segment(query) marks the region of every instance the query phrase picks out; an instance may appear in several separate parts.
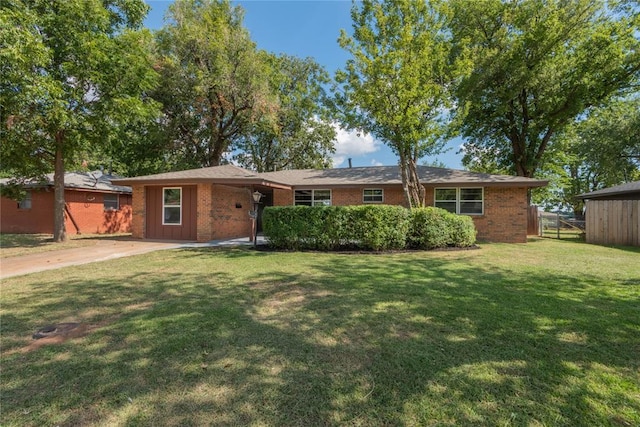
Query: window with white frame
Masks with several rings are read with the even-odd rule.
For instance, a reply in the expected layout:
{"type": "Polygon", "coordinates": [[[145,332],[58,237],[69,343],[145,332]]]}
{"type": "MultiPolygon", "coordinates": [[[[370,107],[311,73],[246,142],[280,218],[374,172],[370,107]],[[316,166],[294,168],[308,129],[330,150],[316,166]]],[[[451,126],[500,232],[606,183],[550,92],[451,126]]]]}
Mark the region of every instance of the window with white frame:
{"type": "Polygon", "coordinates": [[[294,197],[294,205],[311,206],[331,206],[331,190],[295,190],[294,197]]]}
{"type": "Polygon", "coordinates": [[[182,201],[182,188],[178,187],[169,187],[167,188],[163,188],[163,225],[181,225],[182,201]]]}
{"type": "Polygon", "coordinates": [[[104,210],[118,210],[119,208],[119,195],[117,194],[104,194],[103,197],[103,204],[104,210]]]}
{"type": "Polygon", "coordinates": [[[484,193],[483,188],[435,188],[435,206],[446,210],[453,213],[468,215],[482,215],[484,211],[484,193]]]}
{"type": "Polygon", "coordinates": [[[384,194],[383,189],[364,189],[363,192],[363,202],[366,203],[382,203],[384,200],[384,194]]]}
{"type": "Polygon", "coordinates": [[[32,193],[28,190],[25,195],[18,203],[18,209],[31,209],[32,207],[32,193]]]}

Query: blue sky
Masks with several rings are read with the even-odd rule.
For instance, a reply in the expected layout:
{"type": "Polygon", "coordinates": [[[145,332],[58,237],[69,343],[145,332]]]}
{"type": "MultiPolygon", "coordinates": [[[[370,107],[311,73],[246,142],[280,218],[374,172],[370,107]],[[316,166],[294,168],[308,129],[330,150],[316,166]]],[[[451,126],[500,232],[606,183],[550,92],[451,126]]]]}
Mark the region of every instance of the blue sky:
{"type": "MultiPolygon", "coordinates": [[[[298,0],[283,1],[267,0],[253,0],[251,1],[233,1],[245,10],[244,24],[258,48],[275,53],[284,53],[301,57],[312,57],[332,75],[341,68],[349,57],[348,53],[339,47],[337,40],[341,29],[351,30],[351,1],[335,0],[314,1],[298,0]]],[[[359,136],[354,132],[349,132],[339,129],[337,134],[336,153],[334,157],[334,167],[344,167],[347,163],[347,158],[352,158],[353,166],[388,165],[397,165],[397,158],[386,145],[370,136],[359,136]]],[[[146,20],[146,26],[152,29],[159,29],[163,24],[163,17],[171,1],[161,1],[147,0],[151,10],[146,20]]],[[[448,151],[427,161],[437,160],[451,168],[462,169],[460,154],[456,154],[461,141],[456,141],[447,145],[448,151]]]]}

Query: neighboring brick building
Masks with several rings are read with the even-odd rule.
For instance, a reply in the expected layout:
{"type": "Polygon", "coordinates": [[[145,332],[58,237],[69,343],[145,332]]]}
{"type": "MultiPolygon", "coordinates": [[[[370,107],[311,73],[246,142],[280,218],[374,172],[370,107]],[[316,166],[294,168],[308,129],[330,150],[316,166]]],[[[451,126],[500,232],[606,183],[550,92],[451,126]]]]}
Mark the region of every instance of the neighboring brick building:
{"type": "MultiPolygon", "coordinates": [[[[316,205],[405,204],[398,166],[390,166],[309,170],[292,170],[264,173],[256,173],[231,165],[221,166],[115,180],[116,184],[133,186],[133,236],[139,238],[192,240],[203,241],[251,236],[252,221],[249,214],[253,209],[252,194],[257,191],[263,194],[259,211],[265,206],[304,205],[316,205]]],[[[420,166],[418,171],[421,182],[426,190],[426,205],[441,207],[453,212],[472,216],[477,229],[479,240],[502,242],[525,243],[527,238],[527,193],[529,188],[544,186],[548,182],[522,177],[484,174],[457,170],[420,166]]]]}
{"type": "MultiPolygon", "coordinates": [[[[132,194],[130,187],[113,185],[110,180],[116,177],[96,172],[70,172],[65,174],[65,225],[68,233],[107,233],[130,232],[132,215],[132,194]]],[[[44,183],[25,183],[26,196],[23,200],[17,201],[2,197],[0,201],[0,232],[21,234],[28,233],[52,234],[54,226],[54,203],[53,174],[48,174],[44,183]]],[[[5,178],[2,183],[10,181],[5,178]]]]}

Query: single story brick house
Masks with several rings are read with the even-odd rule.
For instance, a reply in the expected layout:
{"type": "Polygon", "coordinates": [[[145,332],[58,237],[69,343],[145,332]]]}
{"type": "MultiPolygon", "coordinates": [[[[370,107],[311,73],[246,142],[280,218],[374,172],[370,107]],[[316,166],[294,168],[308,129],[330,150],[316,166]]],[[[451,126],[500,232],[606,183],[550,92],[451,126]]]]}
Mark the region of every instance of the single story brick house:
{"type": "MultiPolygon", "coordinates": [[[[308,170],[289,170],[265,173],[257,173],[231,165],[219,166],[114,180],[115,184],[131,186],[133,190],[133,210],[132,233],[135,238],[205,241],[250,236],[252,224],[249,213],[253,210],[252,194],[256,191],[262,193],[259,211],[266,206],[304,205],[343,205],[380,204],[405,205],[399,166],[385,166],[308,170]]],[[[529,178],[479,173],[441,168],[418,166],[419,179],[426,189],[426,205],[442,207],[450,211],[471,216],[476,226],[479,240],[501,242],[527,242],[527,193],[529,188],[545,186],[548,182],[529,178]]]]}
{"type": "MultiPolygon", "coordinates": [[[[130,187],[115,185],[110,181],[117,176],[104,174],[100,171],[92,172],[65,172],[65,225],[68,233],[106,233],[131,232],[132,207],[132,192],[130,187]]],[[[18,201],[2,197],[0,201],[0,232],[21,234],[30,233],[52,234],[54,226],[54,199],[53,174],[47,174],[43,182],[35,181],[27,181],[24,185],[27,194],[23,200],[18,201]]],[[[11,179],[2,179],[0,185],[8,183],[11,179]]]]}

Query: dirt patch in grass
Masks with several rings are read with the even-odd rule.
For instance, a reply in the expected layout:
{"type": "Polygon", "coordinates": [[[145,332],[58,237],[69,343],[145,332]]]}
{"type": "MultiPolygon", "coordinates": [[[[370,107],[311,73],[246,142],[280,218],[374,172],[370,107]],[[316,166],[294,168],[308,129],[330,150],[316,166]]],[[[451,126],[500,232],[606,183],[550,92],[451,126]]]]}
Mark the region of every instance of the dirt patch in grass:
{"type": "Polygon", "coordinates": [[[98,330],[118,321],[126,312],[141,310],[145,310],[152,306],[152,303],[142,303],[130,305],[124,308],[122,313],[111,316],[103,320],[96,322],[64,322],[56,324],[39,327],[32,336],[30,343],[7,352],[3,354],[7,356],[18,353],[23,354],[41,349],[42,347],[61,344],[71,340],[82,338],[98,330]]]}

